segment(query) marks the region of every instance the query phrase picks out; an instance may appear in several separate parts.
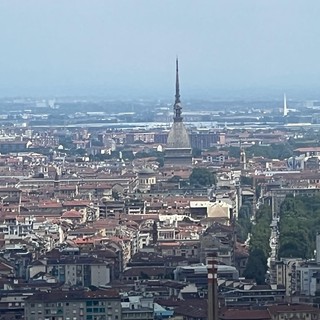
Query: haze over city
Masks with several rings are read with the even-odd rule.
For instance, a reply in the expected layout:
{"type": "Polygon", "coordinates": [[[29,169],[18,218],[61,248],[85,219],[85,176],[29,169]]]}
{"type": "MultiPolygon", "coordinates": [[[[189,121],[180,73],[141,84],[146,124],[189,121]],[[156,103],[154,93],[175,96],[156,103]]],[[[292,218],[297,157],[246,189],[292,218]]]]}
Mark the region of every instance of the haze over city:
{"type": "Polygon", "coordinates": [[[174,79],[174,60],[177,54],[180,58],[181,87],[184,97],[220,98],[227,99],[241,97],[253,98],[268,97],[274,98],[286,91],[295,98],[316,99],[317,80],[320,73],[319,54],[320,2],[316,0],[303,1],[281,0],[255,0],[151,1],[147,0],[127,1],[47,1],[33,0],[29,1],[5,0],[0,2],[0,38],[1,44],[0,67],[0,96],[101,96],[112,98],[162,97],[171,98],[174,79]]]}
{"type": "Polygon", "coordinates": [[[320,55],[320,0],[274,0],[60,0],[0,0],[0,320],[320,320],[320,99],[319,95],[320,55]]]}

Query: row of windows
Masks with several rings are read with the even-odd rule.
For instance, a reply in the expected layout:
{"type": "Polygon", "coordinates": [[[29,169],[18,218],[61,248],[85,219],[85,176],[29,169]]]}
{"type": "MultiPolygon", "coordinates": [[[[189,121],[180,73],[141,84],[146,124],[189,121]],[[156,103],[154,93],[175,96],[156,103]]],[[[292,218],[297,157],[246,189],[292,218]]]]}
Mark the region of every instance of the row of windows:
{"type": "Polygon", "coordinates": [[[107,316],[102,315],[104,316],[87,315],[86,320],[117,320],[120,318],[117,315],[113,317],[111,316],[105,317],[107,316]]]}
{"type": "MultiPolygon", "coordinates": [[[[86,302],[86,306],[103,306],[107,304],[103,301],[100,301],[94,300],[92,301],[88,301],[86,302]]],[[[110,302],[108,302],[107,305],[110,306],[113,304],[110,302]]]]}
{"type": "MultiPolygon", "coordinates": [[[[31,308],[36,308],[34,307],[42,308],[43,306],[48,307],[59,307],[68,306],[79,307],[81,308],[85,305],[82,303],[73,303],[65,302],[67,303],[60,302],[56,302],[58,303],[47,303],[43,304],[39,303],[38,304],[32,303],[30,305],[31,308]]],[[[108,302],[95,300],[90,300],[92,301],[86,301],[86,305],[87,307],[94,306],[106,306],[111,307],[113,303],[109,301],[108,302]]]]}
{"type": "Polygon", "coordinates": [[[107,309],[103,308],[88,308],[86,309],[87,313],[105,313],[105,310],[107,309]]]}

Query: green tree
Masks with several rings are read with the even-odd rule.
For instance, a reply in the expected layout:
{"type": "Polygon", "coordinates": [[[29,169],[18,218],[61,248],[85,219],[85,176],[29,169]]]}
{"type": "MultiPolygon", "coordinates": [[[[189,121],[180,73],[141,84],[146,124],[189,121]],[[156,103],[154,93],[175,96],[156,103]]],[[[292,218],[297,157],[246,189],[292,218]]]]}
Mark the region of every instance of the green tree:
{"type": "Polygon", "coordinates": [[[247,156],[250,157],[255,156],[259,156],[270,159],[278,159],[282,160],[290,157],[293,153],[293,149],[291,145],[287,143],[273,143],[275,144],[267,145],[261,145],[255,144],[251,146],[252,147],[246,149],[247,156]]]}
{"type": "Polygon", "coordinates": [[[249,204],[244,203],[239,210],[238,219],[236,222],[236,226],[237,240],[243,244],[246,240],[251,229],[251,220],[250,220],[252,213],[251,206],[250,202],[249,204]]]}
{"type": "Polygon", "coordinates": [[[230,146],[228,150],[229,154],[230,157],[235,158],[240,158],[240,147],[238,147],[230,146]]]}
{"type": "Polygon", "coordinates": [[[144,280],[150,279],[149,275],[146,273],[142,271],[140,273],[140,278],[144,280]]]}
{"type": "Polygon", "coordinates": [[[157,223],[158,222],[154,221],[152,229],[152,241],[154,245],[157,244],[158,238],[158,230],[157,223]]]}
{"type": "Polygon", "coordinates": [[[209,170],[205,168],[194,168],[189,178],[189,180],[191,185],[197,187],[208,187],[213,185],[216,184],[216,177],[214,173],[213,173],[209,170]]]}
{"type": "Polygon", "coordinates": [[[123,150],[121,151],[122,153],[122,159],[131,161],[135,158],[134,157],[132,150],[123,150]]]}
{"type": "Polygon", "coordinates": [[[265,281],[265,277],[267,269],[267,258],[270,252],[270,248],[269,241],[271,232],[270,225],[272,219],[272,215],[271,208],[265,205],[257,211],[255,224],[251,226],[251,233],[250,244],[249,257],[244,274],[245,278],[255,279],[258,284],[263,284],[265,281]]]}
{"type": "Polygon", "coordinates": [[[201,157],[202,153],[202,150],[198,148],[193,148],[192,151],[192,156],[195,157],[201,157]]]}
{"type": "Polygon", "coordinates": [[[112,198],[115,200],[119,200],[120,198],[119,192],[115,191],[117,190],[112,190],[112,198]]]}
{"type": "Polygon", "coordinates": [[[267,259],[263,251],[263,250],[257,248],[251,251],[250,254],[244,274],[243,274],[245,278],[250,279],[255,279],[258,285],[266,283],[265,282],[265,276],[268,268],[267,267],[267,259]]]}
{"type": "Polygon", "coordinates": [[[314,196],[310,197],[302,196],[287,196],[280,208],[280,218],[279,229],[280,233],[279,242],[279,256],[284,257],[293,257],[307,259],[312,258],[314,253],[316,235],[320,230],[320,196],[314,196]]]}
{"type": "Polygon", "coordinates": [[[249,186],[253,186],[253,178],[248,176],[240,176],[240,183],[243,187],[243,185],[249,186]]]}
{"type": "Polygon", "coordinates": [[[162,156],[160,156],[156,158],[156,162],[158,162],[159,166],[159,167],[163,167],[164,165],[164,157],[162,156]]]}

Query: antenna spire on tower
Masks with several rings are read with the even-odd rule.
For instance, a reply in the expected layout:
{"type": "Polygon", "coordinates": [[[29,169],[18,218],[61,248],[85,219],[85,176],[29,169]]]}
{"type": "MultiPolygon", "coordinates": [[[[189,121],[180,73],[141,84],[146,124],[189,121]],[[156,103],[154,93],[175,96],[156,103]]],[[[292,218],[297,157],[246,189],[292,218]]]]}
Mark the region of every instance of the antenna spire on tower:
{"type": "Polygon", "coordinates": [[[180,95],[179,78],[179,71],[178,56],[176,59],[176,87],[174,109],[174,118],[173,116],[174,122],[182,122],[183,119],[181,114],[182,112],[182,108],[180,99],[180,95]]]}
{"type": "Polygon", "coordinates": [[[175,99],[175,103],[179,103],[180,101],[180,95],[179,78],[179,69],[178,56],[176,59],[176,90],[175,99]]]}

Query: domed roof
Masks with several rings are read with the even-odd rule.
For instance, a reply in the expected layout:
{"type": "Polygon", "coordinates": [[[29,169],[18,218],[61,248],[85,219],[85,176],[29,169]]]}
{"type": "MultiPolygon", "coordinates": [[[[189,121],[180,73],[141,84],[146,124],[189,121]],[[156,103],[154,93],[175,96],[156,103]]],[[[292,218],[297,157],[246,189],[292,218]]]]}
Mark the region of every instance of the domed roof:
{"type": "Polygon", "coordinates": [[[82,213],[78,211],[74,210],[69,210],[71,211],[67,211],[62,214],[62,218],[82,218],[82,213]]]}
{"type": "Polygon", "coordinates": [[[189,136],[187,131],[183,123],[184,122],[174,122],[168,136],[166,148],[179,149],[191,149],[191,146],[189,136]]]}

